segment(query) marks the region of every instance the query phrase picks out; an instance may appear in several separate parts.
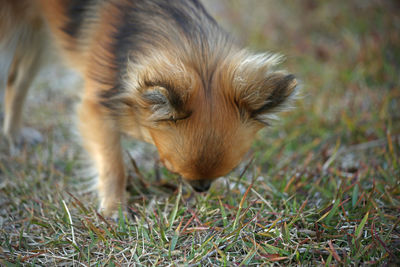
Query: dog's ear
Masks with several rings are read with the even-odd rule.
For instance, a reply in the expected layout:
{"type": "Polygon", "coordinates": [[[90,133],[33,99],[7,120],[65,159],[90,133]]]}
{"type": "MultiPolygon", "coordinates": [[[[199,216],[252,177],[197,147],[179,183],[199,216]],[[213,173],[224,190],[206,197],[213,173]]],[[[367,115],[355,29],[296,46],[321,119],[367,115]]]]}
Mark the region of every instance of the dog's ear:
{"type": "Polygon", "coordinates": [[[163,87],[161,86],[152,86],[143,91],[140,96],[140,106],[147,112],[149,112],[148,120],[152,122],[173,121],[175,122],[186,118],[190,115],[185,109],[183,96],[178,92],[172,88],[168,86],[163,87]]]}
{"type": "Polygon", "coordinates": [[[276,118],[276,113],[290,107],[290,101],[296,94],[296,90],[298,83],[294,75],[281,71],[275,71],[274,68],[280,61],[280,57],[263,54],[249,56],[241,62],[234,75],[234,86],[236,93],[236,100],[241,111],[245,111],[248,117],[264,124],[268,125],[270,120],[276,118]]]}

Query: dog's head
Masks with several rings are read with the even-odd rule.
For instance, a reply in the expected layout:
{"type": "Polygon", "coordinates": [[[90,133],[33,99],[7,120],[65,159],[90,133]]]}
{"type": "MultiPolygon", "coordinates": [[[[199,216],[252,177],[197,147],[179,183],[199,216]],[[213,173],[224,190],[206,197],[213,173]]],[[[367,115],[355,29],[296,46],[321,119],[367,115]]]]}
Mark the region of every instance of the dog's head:
{"type": "Polygon", "coordinates": [[[274,118],[274,114],[287,106],[288,102],[295,94],[297,82],[294,76],[274,69],[280,57],[265,54],[253,55],[243,50],[227,56],[222,60],[200,64],[164,57],[154,57],[150,64],[136,67],[131,73],[127,87],[135,89],[121,97],[130,109],[123,111],[126,115],[122,121],[123,127],[126,131],[138,136],[138,131],[144,139],[157,147],[161,160],[170,171],[178,173],[198,191],[204,191],[209,188],[211,181],[230,172],[238,164],[249,149],[256,133],[274,118]]]}

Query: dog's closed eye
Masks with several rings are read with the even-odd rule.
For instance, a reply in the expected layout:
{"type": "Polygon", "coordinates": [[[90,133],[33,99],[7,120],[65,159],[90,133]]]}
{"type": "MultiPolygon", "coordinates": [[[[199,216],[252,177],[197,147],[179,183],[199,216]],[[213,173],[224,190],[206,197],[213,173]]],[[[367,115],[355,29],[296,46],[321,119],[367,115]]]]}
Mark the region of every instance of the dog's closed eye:
{"type": "Polygon", "coordinates": [[[149,120],[155,122],[175,122],[179,121],[184,120],[190,117],[191,112],[184,109],[184,102],[181,96],[174,89],[170,87],[165,87],[157,86],[153,85],[151,88],[147,88],[141,96],[142,100],[142,107],[147,110],[151,112],[149,120]]]}

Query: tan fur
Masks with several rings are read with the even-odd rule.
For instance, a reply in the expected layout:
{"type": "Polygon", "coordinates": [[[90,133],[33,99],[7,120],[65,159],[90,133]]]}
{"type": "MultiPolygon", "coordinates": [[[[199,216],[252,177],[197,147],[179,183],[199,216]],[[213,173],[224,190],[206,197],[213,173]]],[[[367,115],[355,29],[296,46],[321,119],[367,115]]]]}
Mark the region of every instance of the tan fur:
{"type": "MultiPolygon", "coordinates": [[[[99,104],[88,98],[83,98],[79,112],[80,123],[79,128],[84,142],[84,146],[91,157],[98,172],[99,177],[98,184],[98,189],[101,208],[107,215],[115,211],[119,204],[123,203],[126,181],[120,143],[120,134],[114,121],[110,120],[104,120],[105,114],[102,113],[102,109],[99,104]]],[[[90,88],[86,87],[89,92],[90,88]]]]}
{"type": "Polygon", "coordinates": [[[179,2],[178,11],[165,6],[165,11],[158,6],[164,2],[157,0],[147,0],[148,8],[156,10],[161,14],[143,21],[143,25],[159,35],[156,39],[145,32],[138,36],[150,41],[139,47],[126,48],[124,42],[116,46],[115,39],[124,23],[125,10],[135,10],[136,0],[92,1],[87,12],[93,12],[91,17],[78,17],[81,24],[75,27],[68,11],[70,1],[27,0],[23,1],[1,0],[0,5],[0,30],[8,35],[0,40],[0,44],[15,38],[19,41],[15,46],[6,89],[4,134],[13,142],[19,131],[22,104],[31,81],[39,66],[45,32],[49,31],[48,38],[53,40],[68,62],[80,71],[85,81],[82,101],[78,113],[80,121],[79,126],[84,146],[99,174],[98,187],[101,209],[107,215],[113,214],[119,204],[123,204],[126,181],[120,138],[121,132],[155,145],[159,152],[161,160],[168,169],[179,174],[199,190],[207,189],[211,181],[228,173],[238,164],[250,147],[255,135],[268,121],[274,112],[279,111],[294,93],[297,83],[293,76],[281,71],[276,71],[275,67],[279,62],[279,57],[267,54],[253,54],[230,41],[206,13],[193,2],[179,2]],[[187,15],[194,30],[201,28],[196,36],[181,21],[187,15]],[[117,49],[127,49],[127,62],[119,62],[117,49]],[[176,18],[176,12],[181,12],[183,18],[176,18]],[[70,23],[71,34],[64,28],[70,23]],[[28,29],[25,35],[23,29],[28,29]]]}
{"type": "Polygon", "coordinates": [[[0,43],[7,49],[6,53],[13,54],[6,81],[6,87],[4,99],[5,104],[4,107],[5,116],[3,124],[3,130],[4,134],[11,144],[16,140],[20,139],[21,119],[22,109],[29,86],[39,68],[42,59],[44,35],[43,22],[38,13],[37,7],[29,2],[16,3],[15,1],[5,1],[1,9],[0,15],[3,19],[0,19],[0,32],[4,33],[3,38],[0,37],[0,43]],[[17,35],[14,38],[6,39],[9,34],[17,35]]]}

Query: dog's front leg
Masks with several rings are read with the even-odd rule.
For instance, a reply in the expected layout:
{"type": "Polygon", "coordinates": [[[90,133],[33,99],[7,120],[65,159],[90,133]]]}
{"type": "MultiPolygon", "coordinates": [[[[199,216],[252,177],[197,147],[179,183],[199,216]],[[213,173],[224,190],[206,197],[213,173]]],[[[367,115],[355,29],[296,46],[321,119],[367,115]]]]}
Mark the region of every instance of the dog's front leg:
{"type": "Polygon", "coordinates": [[[79,110],[79,129],[83,140],[83,144],[93,161],[98,173],[98,190],[100,202],[100,209],[103,214],[107,216],[115,215],[119,205],[123,205],[126,182],[126,180],[120,141],[120,134],[115,122],[104,108],[98,101],[91,99],[84,99],[79,110]]]}

